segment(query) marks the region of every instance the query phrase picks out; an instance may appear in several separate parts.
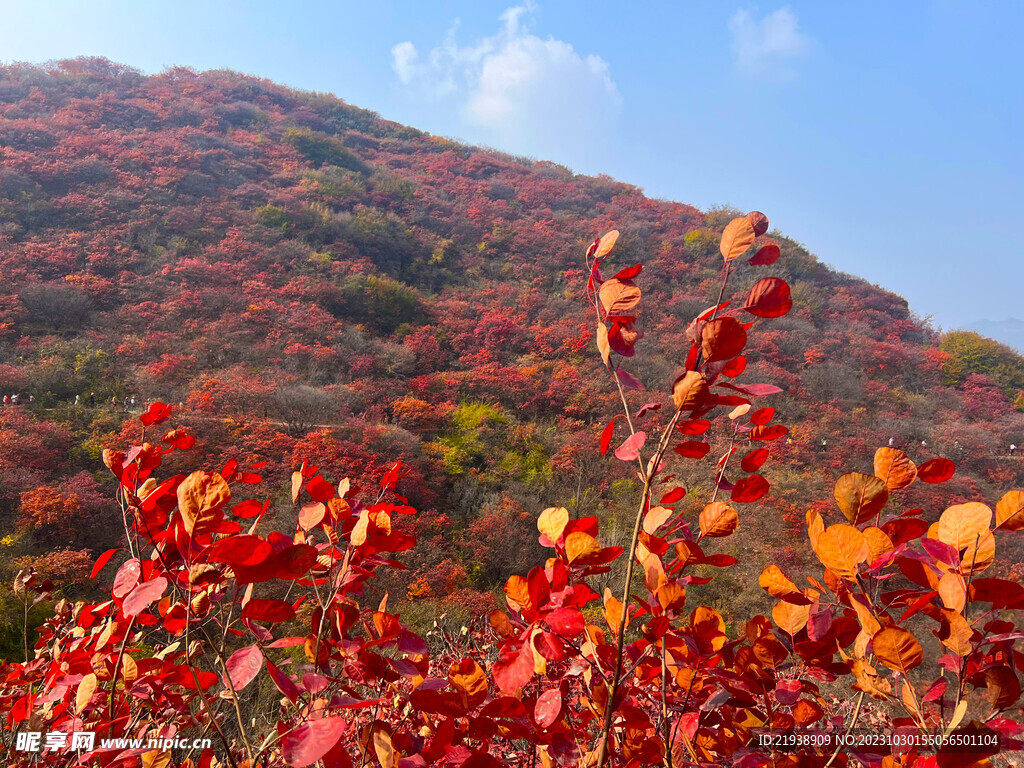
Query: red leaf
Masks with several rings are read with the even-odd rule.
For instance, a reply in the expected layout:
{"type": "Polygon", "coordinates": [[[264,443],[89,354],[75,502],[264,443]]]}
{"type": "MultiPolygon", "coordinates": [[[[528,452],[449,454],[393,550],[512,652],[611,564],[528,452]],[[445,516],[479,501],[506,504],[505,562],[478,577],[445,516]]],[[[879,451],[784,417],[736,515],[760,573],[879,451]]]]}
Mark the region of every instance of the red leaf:
{"type": "Polygon", "coordinates": [[[8,714],[8,721],[12,726],[27,719],[32,711],[36,697],[36,693],[27,693],[16,701],[11,708],[8,714]]]}
{"type": "Polygon", "coordinates": [[[769,453],[767,449],[762,447],[749,452],[741,461],[741,467],[746,473],[754,472],[762,466],[768,457],[769,453]]]}
{"type": "Polygon", "coordinates": [[[282,740],[282,752],[286,763],[294,768],[303,768],[318,761],[335,746],[346,730],[346,720],[339,716],[310,721],[289,732],[282,740]]]}
{"type": "Polygon", "coordinates": [[[335,495],[335,490],[333,485],[329,483],[320,475],[315,475],[308,483],[306,487],[307,491],[315,502],[325,502],[330,499],[335,495]]]}
{"type": "Polygon", "coordinates": [[[775,697],[783,706],[792,706],[798,701],[801,691],[801,684],[799,680],[789,679],[785,679],[778,682],[775,689],[775,697]]]}
{"type": "Polygon", "coordinates": [[[757,425],[764,425],[771,421],[775,413],[775,407],[765,407],[757,410],[752,413],[749,418],[750,423],[757,425]]]}
{"type": "Polygon", "coordinates": [[[103,553],[94,563],[90,576],[91,579],[95,579],[98,574],[104,567],[115,553],[120,550],[118,548],[114,548],[103,553]]]}
{"type": "Polygon", "coordinates": [[[686,494],[686,489],[682,487],[675,487],[675,488],[662,496],[659,503],[665,505],[672,504],[682,499],[686,494]]]}
{"type": "Polygon", "coordinates": [[[150,406],[147,412],[140,416],[141,423],[145,426],[149,426],[159,424],[171,416],[171,407],[161,402],[153,402],[150,406]]]}
{"type": "Polygon", "coordinates": [[[774,263],[780,256],[780,249],[778,245],[772,244],[767,244],[761,248],[749,259],[748,263],[752,265],[769,265],[774,263]]]}
{"type": "Polygon", "coordinates": [[[207,562],[233,565],[254,566],[260,564],[269,557],[272,551],[271,545],[259,536],[247,534],[227,537],[217,541],[204,551],[203,556],[207,562]]]}
{"type": "Polygon", "coordinates": [[[262,652],[258,646],[254,645],[236,650],[227,660],[225,665],[229,676],[223,681],[225,686],[237,691],[242,690],[258,675],[262,668],[263,660],[262,652]]]}
{"type": "Polygon", "coordinates": [[[562,698],[561,693],[558,688],[553,688],[544,692],[537,700],[534,711],[534,719],[541,728],[548,728],[557,721],[562,709],[562,698]]]}
{"type": "Polygon", "coordinates": [[[261,503],[255,500],[248,500],[239,503],[230,508],[231,513],[235,516],[243,519],[255,517],[269,507],[269,500],[261,504],[261,503]]]}
{"type": "Polygon", "coordinates": [[[728,361],[721,371],[722,376],[733,378],[739,375],[745,370],[747,362],[745,357],[741,355],[737,355],[737,356],[728,361]]]}
{"type": "Polygon", "coordinates": [[[955,472],[955,466],[953,462],[944,458],[934,458],[920,465],[917,471],[917,479],[927,483],[940,483],[949,480],[955,472]]]}
{"type": "Polygon", "coordinates": [[[640,431],[627,438],[615,451],[614,456],[623,461],[631,462],[638,458],[640,450],[646,442],[646,432],[640,431]]]}
{"type": "Polygon", "coordinates": [[[761,440],[768,441],[780,438],[784,436],[788,433],[788,429],[782,425],[774,425],[766,426],[755,426],[748,435],[751,440],[761,440]]]}
{"type": "Polygon", "coordinates": [[[616,368],[616,374],[623,386],[628,388],[642,391],[646,389],[644,385],[634,376],[622,368],[616,368]]]}
{"type": "Polygon", "coordinates": [[[775,277],[759,279],[751,288],[743,309],[757,317],[770,318],[783,316],[792,308],[792,302],[789,285],[785,281],[775,277]]]}
{"type": "Polygon", "coordinates": [[[606,455],[612,439],[614,432],[615,418],[613,418],[606,426],[602,432],[600,440],[600,455],[606,455]]]}
{"type": "Polygon", "coordinates": [[[244,619],[273,623],[291,620],[295,615],[295,609],[290,603],[277,599],[252,598],[242,609],[241,616],[244,619]]]}
{"type": "Polygon", "coordinates": [[[503,693],[512,694],[524,687],[532,678],[534,673],[533,653],[529,644],[525,643],[518,647],[507,645],[500,651],[498,659],[493,663],[491,671],[495,683],[503,693]]]}
{"type": "Polygon", "coordinates": [[[706,362],[722,361],[727,360],[737,355],[744,349],[747,338],[746,331],[741,323],[733,317],[727,316],[716,318],[706,322],[701,330],[700,338],[702,351],[706,362]]]}
{"type": "Polygon", "coordinates": [[[769,483],[763,476],[755,474],[743,478],[736,483],[732,491],[731,497],[732,501],[739,503],[748,503],[756,501],[765,495],[768,491],[770,487],[769,483]]]}
{"type": "Polygon", "coordinates": [[[162,437],[161,441],[174,447],[179,450],[186,450],[194,446],[196,442],[195,437],[181,430],[171,430],[162,437]]]}
{"type": "Polygon", "coordinates": [[[692,441],[688,441],[679,444],[673,448],[676,453],[685,458],[703,458],[710,450],[711,445],[705,442],[692,441]]]}
{"type": "Polygon", "coordinates": [[[136,616],[163,596],[168,584],[167,579],[162,576],[139,584],[123,599],[122,610],[126,616],[131,617],[136,616]]]}
{"type": "Polygon", "coordinates": [[[298,688],[288,675],[282,672],[268,659],[266,662],[268,672],[275,685],[281,693],[293,703],[297,701],[299,694],[298,688]]]}
{"type": "Polygon", "coordinates": [[[551,629],[559,635],[566,638],[574,638],[582,634],[585,628],[585,621],[581,612],[574,608],[559,608],[548,614],[545,619],[551,629]]]}
{"type": "Polygon", "coordinates": [[[631,267],[624,268],[614,276],[614,279],[623,280],[629,280],[639,275],[643,268],[643,266],[640,262],[631,267]]]}
{"type": "Polygon", "coordinates": [[[682,433],[687,435],[698,436],[702,435],[709,429],[711,422],[705,419],[694,419],[692,420],[685,420],[677,422],[676,429],[682,433]]]}
{"type": "MultiPolygon", "coordinates": [[[[403,463],[399,461],[386,472],[381,481],[381,490],[387,490],[395,487],[400,479],[409,473],[410,469],[402,470],[403,463]]],[[[333,496],[333,488],[332,493],[333,496]]]]}

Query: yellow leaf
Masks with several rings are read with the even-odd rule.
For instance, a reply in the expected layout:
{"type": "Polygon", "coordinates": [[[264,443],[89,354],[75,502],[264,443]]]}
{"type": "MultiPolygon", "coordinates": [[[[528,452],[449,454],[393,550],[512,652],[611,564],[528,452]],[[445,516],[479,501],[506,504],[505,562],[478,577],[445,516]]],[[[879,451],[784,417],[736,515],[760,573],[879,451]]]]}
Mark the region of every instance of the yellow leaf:
{"type": "Polygon", "coordinates": [[[598,321],[597,326],[596,337],[598,346],[602,359],[606,366],[609,365],[611,350],[609,340],[609,334],[607,326],[604,322],[598,321]]]}
{"type": "Polygon", "coordinates": [[[944,732],[945,735],[949,735],[963,720],[967,712],[968,706],[968,701],[966,697],[960,701],[955,710],[951,719],[944,732]]]}
{"type": "Polygon", "coordinates": [[[804,628],[808,622],[810,609],[810,605],[795,605],[791,603],[780,601],[772,609],[772,619],[778,627],[792,636],[794,636],[804,628]]]}
{"type": "Polygon", "coordinates": [[[387,732],[378,729],[373,732],[373,742],[374,750],[382,768],[396,768],[397,764],[395,751],[392,745],[392,740],[390,736],[387,732]]]}
{"type": "Polygon", "coordinates": [[[733,219],[724,229],[720,245],[720,250],[727,263],[743,255],[753,243],[755,238],[755,233],[753,225],[747,215],[733,219]]]}
{"type": "Polygon", "coordinates": [[[751,406],[747,403],[748,404],[742,404],[737,406],[729,413],[728,417],[731,421],[744,415],[749,412],[751,406]]]}
{"type": "Polygon", "coordinates": [[[569,515],[567,509],[563,508],[547,508],[540,515],[537,522],[537,526],[540,533],[546,536],[553,543],[557,542],[560,538],[565,527],[569,520],[569,515]]]}
{"type": "Polygon", "coordinates": [[[98,684],[97,676],[93,673],[89,673],[83,677],[79,684],[76,694],[76,706],[75,710],[76,714],[81,714],[88,704],[89,704],[98,684]]]}

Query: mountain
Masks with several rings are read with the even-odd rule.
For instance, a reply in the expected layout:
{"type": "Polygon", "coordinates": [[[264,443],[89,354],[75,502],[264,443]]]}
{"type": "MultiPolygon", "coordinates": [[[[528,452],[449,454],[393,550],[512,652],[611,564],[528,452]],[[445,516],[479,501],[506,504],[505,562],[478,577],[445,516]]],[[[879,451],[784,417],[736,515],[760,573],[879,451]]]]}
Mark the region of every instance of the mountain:
{"type": "Polygon", "coordinates": [[[1024,352],[1024,320],[1013,318],[999,321],[991,320],[981,320],[969,325],[967,329],[978,333],[996,340],[1012,348],[1019,353],[1024,352]]]}
{"type": "MultiPolygon", "coordinates": [[[[153,438],[130,416],[154,399],[178,405],[173,423],[199,439],[187,462],[174,455],[170,469],[265,460],[277,507],[290,513],[286,473],[315,455],[333,478],[373,483],[398,458],[410,469],[401,490],[423,512],[416,518],[422,553],[410,557],[402,594],[416,605],[453,595],[455,608],[483,610],[502,576],[538,561],[536,514],[549,505],[601,516],[612,538],[626,536],[625,466],[596,452],[598,434],[616,411],[618,396],[602,369],[585,298],[584,251],[596,235],[618,228],[617,266],[644,260],[643,341],[631,369],[650,389],[642,398],[662,397],[684,362],[686,324],[719,296],[719,234],[733,213],[650,199],[632,185],[460,144],[388,121],[332,96],[298,91],[234,72],[173,69],[151,77],[104,60],[73,60],[49,65],[0,67],[0,387],[20,402],[0,409],[0,569],[34,565],[73,591],[97,553],[120,542],[122,525],[101,449],[153,438]]],[[[893,439],[917,461],[946,454],[959,468],[940,498],[924,486],[910,495],[933,518],[955,501],[992,500],[1024,479],[1021,462],[1004,458],[1007,444],[1024,440],[1024,416],[1016,409],[1024,371],[1019,355],[982,356],[975,335],[947,339],[921,323],[903,298],[826,267],[797,242],[774,230],[782,256],[772,269],[792,285],[793,312],[752,332],[746,381],[776,384],[784,393],[764,399],[790,428],[791,441],[772,444],[771,494],[743,511],[740,533],[727,545],[751,551],[750,569],[806,559],[802,518],[810,502],[835,516],[831,487],[841,471],[871,469],[873,450],[893,439]]],[[[731,609],[761,598],[716,579],[704,599],[731,609]]],[[[710,468],[690,462],[678,472],[696,504],[709,488],[710,468]]],[[[751,269],[732,286],[740,296],[757,277],[751,269]]]]}

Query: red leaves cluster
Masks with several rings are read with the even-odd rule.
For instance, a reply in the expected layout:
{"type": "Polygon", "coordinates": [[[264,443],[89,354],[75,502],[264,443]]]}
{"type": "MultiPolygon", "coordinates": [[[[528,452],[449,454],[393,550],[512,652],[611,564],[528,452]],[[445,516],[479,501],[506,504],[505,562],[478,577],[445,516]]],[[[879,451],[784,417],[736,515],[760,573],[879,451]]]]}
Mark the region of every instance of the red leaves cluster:
{"type": "MultiPolygon", "coordinates": [[[[754,408],[754,399],[781,393],[776,385],[738,382],[754,319],[778,317],[791,308],[790,288],[776,277],[757,281],[739,308],[724,300],[693,320],[672,389],[633,410],[629,398],[644,385],[611,361],[633,356],[639,339],[640,264],[603,279],[599,267],[612,254],[617,232],[596,240],[587,253],[599,348],[626,409],[603,429],[597,445],[637,471],[642,492],[630,549],[601,544],[598,517],[548,507],[538,517],[539,544],[551,551],[545,562],[504,582],[506,608],[451,635],[440,623],[424,637],[408,629],[377,578],[417,542],[402,520],[417,513],[401,493],[408,466],[391,464],[367,491],[304,462],[291,478],[293,529],[272,530],[270,502],[247,497],[261,480],[258,465],[156,477],[168,455],[193,448],[196,438],[182,426],[166,430],[161,441],[104,452],[128,526],[129,541],[96,560],[94,577],[121,553],[108,600],[60,604],[40,631],[35,659],[0,665],[0,709],[9,728],[92,729],[111,737],[143,736],[154,722],[175,732],[214,732],[228,764],[256,766],[496,766],[787,765],[853,765],[849,757],[816,744],[790,746],[785,754],[758,740],[759,729],[778,734],[803,728],[860,728],[850,710],[827,697],[837,680],[858,697],[886,702],[888,728],[999,735],[1013,749],[1019,738],[1021,631],[994,612],[1024,609],[1024,588],[1006,579],[982,575],[995,561],[995,532],[1024,530],[1024,492],[1010,491],[992,509],[978,502],[952,505],[930,523],[919,509],[898,513],[891,500],[916,482],[942,483],[954,474],[952,462],[936,458],[917,467],[901,450],[879,449],[872,473],[850,472],[836,482],[832,525],[814,510],[807,517],[810,546],[826,570],[803,589],[774,564],[763,570],[758,584],[776,601],[770,612],[731,630],[718,612],[699,603],[700,587],[739,559],[712,549],[744,523],[736,506],[757,503],[771,491],[764,467],[788,432],[772,407],[754,408]],[[672,462],[708,457],[712,481],[688,494],[669,471],[672,462]],[[262,681],[279,695],[273,711],[254,712],[253,687],[262,681]],[[988,707],[968,715],[967,698],[975,690],[988,707]],[[925,646],[942,648],[934,680],[925,646]],[[932,623],[934,638],[920,639],[924,620],[932,623]]],[[[732,269],[767,230],[767,218],[756,212],[730,222],[721,242],[723,298],[732,269]]],[[[872,762],[916,767],[984,765],[948,751],[872,749],[872,762]]],[[[106,764],[162,765],[162,755],[125,752],[81,755],[106,764]]],[[[16,597],[38,601],[52,587],[25,573],[15,584],[16,597]]],[[[171,419],[171,409],[156,403],[140,419],[148,427],[171,419]]],[[[763,242],[749,264],[772,264],[780,255],[776,245],[763,242]]],[[[177,762],[191,768],[212,763],[213,750],[177,762]]],[[[79,755],[52,753],[52,764],[75,766],[79,755]]]]}

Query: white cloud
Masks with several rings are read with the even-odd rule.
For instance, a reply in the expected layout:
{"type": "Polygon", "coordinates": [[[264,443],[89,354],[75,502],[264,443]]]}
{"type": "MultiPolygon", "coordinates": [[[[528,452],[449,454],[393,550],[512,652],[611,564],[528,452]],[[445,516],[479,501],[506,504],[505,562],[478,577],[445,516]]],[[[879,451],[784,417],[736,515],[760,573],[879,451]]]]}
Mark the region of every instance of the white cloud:
{"type": "Polygon", "coordinates": [[[419,97],[435,103],[452,104],[472,140],[492,142],[506,150],[551,159],[570,161],[582,158],[580,151],[603,144],[621,110],[622,100],[605,61],[596,54],[581,55],[569,43],[549,37],[545,40],[533,34],[528,25],[536,8],[531,3],[507,9],[501,16],[502,27],[496,34],[462,46],[456,40],[457,23],[450,29],[443,42],[422,56],[410,40],[392,47],[393,68],[400,81],[419,97]]]}
{"type": "Polygon", "coordinates": [[[402,83],[408,84],[411,80],[415,71],[416,63],[418,55],[414,45],[410,42],[406,41],[398,44],[393,47],[391,51],[393,59],[393,68],[402,83]]]}
{"type": "Polygon", "coordinates": [[[804,56],[809,48],[809,40],[799,29],[796,17],[786,6],[757,20],[748,10],[739,10],[729,19],[728,26],[732,33],[736,67],[742,74],[752,77],[764,77],[774,79],[783,79],[791,77],[795,74],[792,64],[804,56]]]}

